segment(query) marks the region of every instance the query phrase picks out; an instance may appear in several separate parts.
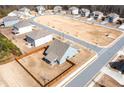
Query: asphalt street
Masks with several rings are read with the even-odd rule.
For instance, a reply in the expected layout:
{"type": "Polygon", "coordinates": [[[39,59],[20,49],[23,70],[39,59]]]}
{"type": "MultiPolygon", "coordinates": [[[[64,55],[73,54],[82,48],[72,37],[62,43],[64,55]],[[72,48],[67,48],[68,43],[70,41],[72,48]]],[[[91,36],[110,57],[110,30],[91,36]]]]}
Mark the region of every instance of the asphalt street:
{"type": "Polygon", "coordinates": [[[102,68],[103,67],[108,63],[109,63],[109,60],[121,49],[124,45],[124,37],[122,37],[116,44],[111,47],[107,49],[105,50],[107,51],[101,52],[103,53],[99,56],[98,54],[98,58],[89,66],[84,70],[70,82],[65,86],[68,87],[82,87],[87,85],[94,77],[102,68]]]}

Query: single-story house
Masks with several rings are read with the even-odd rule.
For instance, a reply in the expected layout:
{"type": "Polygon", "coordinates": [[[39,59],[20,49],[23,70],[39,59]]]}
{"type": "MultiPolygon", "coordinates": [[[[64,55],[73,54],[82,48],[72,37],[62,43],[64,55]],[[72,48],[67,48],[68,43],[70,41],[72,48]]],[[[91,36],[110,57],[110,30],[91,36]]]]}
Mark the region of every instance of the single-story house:
{"type": "Polygon", "coordinates": [[[27,33],[26,37],[26,41],[32,46],[36,47],[49,42],[53,40],[53,34],[47,31],[40,30],[37,30],[27,33]]]}
{"type": "Polygon", "coordinates": [[[80,11],[81,16],[86,17],[88,17],[90,14],[90,10],[83,8],[81,8],[80,11]]]}
{"type": "Polygon", "coordinates": [[[32,30],[32,27],[33,25],[27,21],[21,21],[17,23],[13,26],[13,31],[11,31],[15,34],[23,34],[29,32],[33,31],[32,30]]]}
{"type": "Polygon", "coordinates": [[[39,15],[40,15],[44,14],[45,10],[46,10],[44,6],[37,6],[36,9],[39,15]]]}
{"type": "Polygon", "coordinates": [[[44,58],[46,61],[47,62],[50,64],[63,64],[66,60],[71,58],[77,54],[78,53],[78,49],[73,46],[73,45],[66,42],[63,42],[59,40],[55,39],[45,52],[46,56],[44,58]]]}
{"type": "Polygon", "coordinates": [[[3,25],[6,27],[10,27],[14,25],[20,21],[20,19],[16,16],[6,16],[8,17],[4,17],[3,20],[3,25]]]}
{"type": "Polygon", "coordinates": [[[75,7],[70,7],[68,11],[68,13],[74,15],[78,15],[79,13],[79,8],[75,7]]]}
{"type": "Polygon", "coordinates": [[[60,13],[62,11],[62,7],[60,6],[55,6],[53,10],[54,13],[60,13]]]}
{"type": "Polygon", "coordinates": [[[108,22],[112,23],[113,22],[118,22],[116,21],[120,18],[118,14],[114,13],[111,13],[107,15],[107,18],[108,22]]]}
{"type": "Polygon", "coordinates": [[[103,15],[104,16],[102,12],[98,11],[95,11],[91,13],[90,16],[94,18],[95,20],[99,19],[97,20],[102,19],[103,15]]]}

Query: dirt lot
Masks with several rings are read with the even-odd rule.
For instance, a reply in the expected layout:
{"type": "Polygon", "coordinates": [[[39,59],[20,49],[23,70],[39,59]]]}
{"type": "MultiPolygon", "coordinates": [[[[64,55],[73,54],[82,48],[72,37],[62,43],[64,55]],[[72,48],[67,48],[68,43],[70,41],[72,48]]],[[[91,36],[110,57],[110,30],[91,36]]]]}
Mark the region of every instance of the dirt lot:
{"type": "MultiPolygon", "coordinates": [[[[45,50],[46,49],[41,50],[30,55],[26,56],[19,60],[19,61],[33,76],[39,81],[42,86],[47,86],[45,85],[50,83],[48,82],[50,82],[63,73],[67,70],[73,67],[74,65],[75,69],[73,71],[78,68],[84,64],[91,58],[96,54],[92,52],[91,52],[88,50],[84,48],[82,48],[79,54],[75,56],[76,57],[70,59],[71,62],[74,62],[72,63],[68,62],[70,61],[66,61],[64,64],[58,65],[59,64],[53,65],[53,66],[47,63],[43,60],[44,55],[43,54],[45,50]],[[81,56],[82,55],[84,56],[81,56]]],[[[68,77],[63,75],[63,77],[56,82],[54,83],[59,83],[61,81],[65,78],[68,77]]],[[[70,73],[67,73],[68,75],[73,72],[68,72],[70,73]]]]}
{"type": "Polygon", "coordinates": [[[123,60],[124,60],[124,55],[120,55],[117,59],[116,61],[123,60]]]}
{"type": "Polygon", "coordinates": [[[63,32],[67,34],[69,34],[78,38],[82,40],[84,40],[88,42],[90,42],[97,45],[104,46],[108,45],[109,44],[122,34],[122,32],[114,30],[109,29],[102,27],[91,24],[87,24],[79,21],[78,20],[74,20],[70,18],[65,16],[55,15],[44,15],[46,16],[42,16],[35,19],[34,20],[39,23],[50,27],[58,30],[59,31],[63,32]]]}
{"type": "Polygon", "coordinates": [[[40,86],[27,72],[15,61],[2,65],[0,65],[0,87],[40,87],[40,86]]]}
{"type": "Polygon", "coordinates": [[[109,76],[105,74],[101,77],[101,79],[93,86],[96,87],[121,87],[121,85],[115,80],[109,76]]]}

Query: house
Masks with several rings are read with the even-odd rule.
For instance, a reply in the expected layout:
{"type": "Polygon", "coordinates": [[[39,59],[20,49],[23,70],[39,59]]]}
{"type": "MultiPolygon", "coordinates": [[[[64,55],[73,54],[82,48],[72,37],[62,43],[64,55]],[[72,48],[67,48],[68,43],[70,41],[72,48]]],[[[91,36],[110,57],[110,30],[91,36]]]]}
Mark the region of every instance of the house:
{"type": "Polygon", "coordinates": [[[78,15],[79,13],[79,8],[75,7],[70,7],[68,11],[68,13],[74,15],[78,15]]]}
{"type": "Polygon", "coordinates": [[[124,22],[123,24],[119,26],[119,30],[120,29],[124,30],[124,22]]]}
{"type": "Polygon", "coordinates": [[[88,17],[90,14],[90,10],[83,8],[81,8],[80,11],[81,16],[86,17],[88,17]]]}
{"type": "Polygon", "coordinates": [[[66,42],[63,42],[59,40],[55,39],[45,52],[46,56],[43,58],[50,64],[62,64],[68,59],[72,58],[74,56],[78,53],[78,49],[73,46],[73,45],[66,42]]]}
{"type": "Polygon", "coordinates": [[[23,18],[24,15],[25,14],[19,11],[15,10],[11,12],[7,15],[10,16],[17,16],[19,18],[23,18]]]}
{"type": "Polygon", "coordinates": [[[40,15],[44,14],[45,10],[46,10],[44,6],[37,6],[36,9],[39,15],[40,15]]]}
{"type": "Polygon", "coordinates": [[[30,9],[25,7],[24,7],[20,9],[19,10],[19,11],[25,13],[29,13],[30,11],[30,9]]]}
{"type": "Polygon", "coordinates": [[[29,32],[26,36],[26,41],[32,46],[36,47],[49,42],[53,40],[53,34],[47,31],[39,30],[34,30],[36,31],[29,32]]]}
{"type": "Polygon", "coordinates": [[[98,11],[95,11],[91,13],[90,16],[91,18],[92,16],[95,20],[99,19],[97,20],[102,19],[103,15],[104,16],[102,12],[98,11]]]}
{"type": "Polygon", "coordinates": [[[113,22],[117,22],[118,18],[119,20],[119,15],[115,13],[109,13],[111,14],[107,15],[107,19],[106,20],[111,23],[113,22]]]}
{"type": "Polygon", "coordinates": [[[20,17],[23,18],[27,17],[31,17],[30,11],[31,10],[25,7],[22,8],[17,11],[20,13],[20,17]]]}
{"type": "Polygon", "coordinates": [[[109,63],[110,67],[118,71],[123,74],[124,74],[124,60],[120,60],[116,62],[111,62],[109,63]]]}
{"type": "Polygon", "coordinates": [[[6,16],[8,17],[4,17],[3,20],[3,25],[6,27],[10,27],[14,25],[20,21],[18,17],[16,16],[6,16]]]}
{"type": "Polygon", "coordinates": [[[18,16],[18,13],[20,13],[16,10],[13,11],[9,13],[8,12],[8,16],[18,16]]]}
{"type": "Polygon", "coordinates": [[[21,21],[17,23],[13,26],[13,30],[12,33],[17,34],[22,34],[32,31],[32,27],[33,25],[27,21],[21,21]]]}
{"type": "Polygon", "coordinates": [[[54,13],[57,14],[55,13],[60,13],[62,11],[62,7],[60,6],[55,6],[53,10],[54,13]]]}

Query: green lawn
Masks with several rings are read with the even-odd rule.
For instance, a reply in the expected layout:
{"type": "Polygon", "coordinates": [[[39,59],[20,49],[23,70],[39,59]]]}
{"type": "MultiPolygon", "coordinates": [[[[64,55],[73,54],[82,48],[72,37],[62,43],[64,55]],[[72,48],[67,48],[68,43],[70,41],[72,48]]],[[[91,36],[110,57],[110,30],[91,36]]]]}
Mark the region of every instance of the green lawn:
{"type": "Polygon", "coordinates": [[[4,58],[4,60],[8,58],[12,55],[17,56],[21,55],[21,53],[19,49],[19,48],[16,47],[13,43],[0,33],[0,61],[3,61],[4,58]]]}

